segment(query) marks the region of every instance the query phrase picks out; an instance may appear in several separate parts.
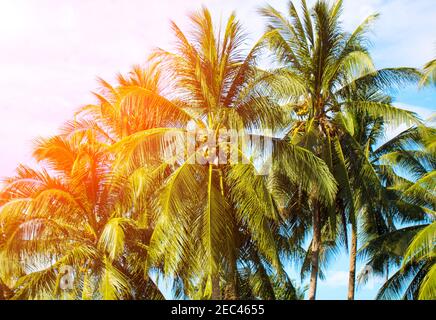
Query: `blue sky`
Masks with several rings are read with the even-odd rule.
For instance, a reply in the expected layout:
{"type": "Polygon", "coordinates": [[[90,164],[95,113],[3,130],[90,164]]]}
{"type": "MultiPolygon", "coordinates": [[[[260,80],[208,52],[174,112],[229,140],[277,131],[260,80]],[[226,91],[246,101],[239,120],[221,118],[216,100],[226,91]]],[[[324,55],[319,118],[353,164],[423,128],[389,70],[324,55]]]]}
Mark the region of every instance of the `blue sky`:
{"type": "MultiPolygon", "coordinates": [[[[204,4],[210,8],[217,19],[227,16],[232,10],[236,10],[252,40],[257,39],[263,32],[263,20],[256,13],[256,9],[267,2],[280,9],[285,10],[286,0],[163,0],[155,1],[133,0],[126,1],[118,0],[61,0],[0,0],[0,40],[2,47],[0,54],[0,91],[2,98],[0,105],[0,151],[0,176],[11,175],[18,162],[30,162],[31,140],[37,137],[54,134],[62,122],[70,118],[77,107],[93,101],[90,91],[97,89],[96,76],[111,80],[118,71],[127,72],[131,65],[144,62],[147,55],[154,46],[169,48],[172,39],[168,24],[169,19],[173,19],[182,26],[186,26],[186,14],[204,4]]],[[[345,0],[344,28],[350,30],[358,25],[368,15],[377,12],[381,14],[372,34],[372,51],[377,67],[402,66],[421,67],[436,56],[436,7],[433,0],[345,0]]],[[[342,299],[346,297],[348,257],[341,253],[327,273],[328,280],[319,284],[319,299],[342,299]]],[[[414,111],[426,119],[436,110],[436,89],[419,90],[412,88],[403,88],[396,98],[397,105],[414,111]]],[[[365,287],[358,291],[358,298],[373,299],[379,286],[377,282],[371,287],[365,287]]]]}

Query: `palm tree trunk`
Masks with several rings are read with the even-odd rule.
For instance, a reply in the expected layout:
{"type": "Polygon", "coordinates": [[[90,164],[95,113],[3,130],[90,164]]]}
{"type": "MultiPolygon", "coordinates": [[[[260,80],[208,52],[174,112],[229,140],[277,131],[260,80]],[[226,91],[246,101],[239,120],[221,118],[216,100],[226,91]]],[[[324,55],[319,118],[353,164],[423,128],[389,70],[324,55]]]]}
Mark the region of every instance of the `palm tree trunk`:
{"type": "Polygon", "coordinates": [[[238,300],[237,286],[237,282],[236,277],[232,277],[231,281],[230,281],[226,287],[224,298],[226,300],[238,300]]]}
{"type": "Polygon", "coordinates": [[[2,280],[0,278],[0,300],[7,300],[12,297],[13,293],[11,289],[5,284],[4,284],[2,280]]]}
{"type": "Polygon", "coordinates": [[[357,228],[354,224],[352,227],[351,243],[350,260],[349,280],[348,291],[348,300],[354,300],[355,296],[355,292],[356,272],[356,265],[357,243],[357,228]]]}
{"type": "Polygon", "coordinates": [[[225,287],[224,292],[225,290],[223,297],[224,300],[237,300],[238,298],[238,285],[237,266],[237,262],[236,258],[235,251],[232,251],[231,257],[229,263],[230,263],[229,278],[225,287]]]}
{"type": "Polygon", "coordinates": [[[211,295],[212,300],[219,300],[221,299],[219,275],[215,274],[213,275],[212,276],[212,297],[211,295]]]}
{"type": "Polygon", "coordinates": [[[309,300],[316,300],[316,295],[317,285],[319,265],[319,254],[321,243],[321,233],[320,210],[317,205],[314,210],[313,221],[313,239],[312,244],[311,267],[311,272],[309,292],[309,300]]]}
{"type": "MultiPolygon", "coordinates": [[[[231,277],[229,285],[229,297],[226,297],[227,300],[237,300],[238,298],[238,282],[237,267],[237,263],[236,250],[232,250],[231,262],[231,267],[230,274],[231,272],[231,277]]],[[[236,234],[237,233],[236,228],[236,224],[234,224],[234,238],[236,234]]],[[[233,242],[236,243],[236,241],[233,242]]]]}

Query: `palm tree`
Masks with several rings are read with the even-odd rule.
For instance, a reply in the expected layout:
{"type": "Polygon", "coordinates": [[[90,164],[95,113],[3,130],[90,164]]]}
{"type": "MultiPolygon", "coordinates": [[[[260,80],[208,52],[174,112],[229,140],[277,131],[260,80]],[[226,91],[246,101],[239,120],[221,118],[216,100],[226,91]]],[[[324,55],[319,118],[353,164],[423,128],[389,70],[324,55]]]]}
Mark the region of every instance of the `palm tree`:
{"type": "MultiPolygon", "coordinates": [[[[292,143],[308,149],[327,163],[339,185],[338,201],[345,210],[348,222],[352,225],[353,239],[352,249],[355,250],[356,215],[355,198],[351,185],[352,173],[348,169],[348,164],[353,158],[347,157],[346,153],[354,148],[353,157],[361,158],[362,151],[353,138],[347,115],[353,111],[359,111],[374,117],[383,117],[388,123],[418,123],[417,117],[413,113],[396,108],[386,101],[367,100],[354,93],[356,87],[371,83],[374,88],[383,89],[394,84],[400,84],[410,80],[417,81],[420,73],[413,69],[404,68],[376,70],[365,46],[365,34],[377,15],[370,16],[351,34],[342,30],[340,20],[342,9],[342,1],[337,1],[331,6],[325,1],[318,1],[310,10],[304,0],[301,3],[301,18],[293,2],[289,3],[289,18],[285,18],[282,14],[269,5],[259,11],[269,20],[265,37],[280,67],[265,75],[266,80],[270,85],[270,91],[290,109],[293,118],[288,136],[292,143]]],[[[309,299],[315,299],[319,267],[319,257],[321,249],[323,228],[336,225],[334,216],[337,208],[332,204],[311,200],[311,204],[313,236],[310,250],[311,268],[309,299]]]]}
{"type": "Polygon", "coordinates": [[[390,299],[400,297],[407,299],[430,299],[434,293],[431,283],[431,270],[434,265],[434,260],[432,256],[433,245],[429,245],[434,237],[434,224],[435,192],[433,179],[436,162],[434,152],[431,148],[435,134],[434,128],[414,127],[403,132],[378,148],[374,153],[378,158],[379,172],[391,195],[395,194],[396,211],[400,211],[402,228],[398,229],[394,226],[371,238],[361,249],[361,256],[369,258],[368,264],[372,267],[375,274],[384,274],[388,279],[378,294],[378,299],[390,299]],[[389,267],[402,267],[389,278],[389,267]]]}
{"type": "Polygon", "coordinates": [[[1,264],[2,266],[0,276],[13,282],[13,299],[23,299],[67,298],[74,299],[137,299],[152,298],[159,299],[164,298],[151,279],[143,274],[150,232],[148,225],[142,224],[135,206],[136,202],[133,195],[137,194],[134,181],[114,175],[111,169],[113,160],[106,147],[95,140],[91,132],[79,132],[71,136],[56,136],[52,138],[39,140],[33,156],[42,163],[44,169],[38,171],[21,165],[17,170],[17,176],[6,180],[0,218],[0,226],[5,235],[0,241],[1,264]],[[62,291],[62,282],[73,273],[73,286],[62,291]],[[69,271],[70,275],[65,275],[63,271],[69,271]]]}
{"type": "MultiPolygon", "coordinates": [[[[404,171],[405,166],[389,163],[385,161],[388,157],[392,157],[402,151],[398,145],[391,145],[391,141],[377,148],[380,135],[385,131],[382,118],[374,119],[367,116],[359,120],[360,125],[355,124],[356,131],[355,138],[366,149],[367,164],[366,169],[373,172],[373,180],[364,182],[360,178],[354,189],[358,201],[359,214],[357,218],[361,227],[360,236],[363,242],[372,242],[371,238],[376,239],[370,250],[365,246],[361,249],[362,257],[371,256],[369,264],[376,273],[388,276],[390,269],[399,263],[401,259],[397,249],[407,243],[405,236],[402,241],[397,241],[402,231],[397,229],[397,225],[411,224],[415,225],[428,221],[426,204],[410,200],[398,186],[405,181],[397,174],[397,170],[404,171]],[[391,233],[395,234],[391,242],[385,239],[391,233]],[[388,258],[387,252],[396,252],[388,258]]],[[[415,231],[417,227],[407,228],[409,235],[415,231]]],[[[355,285],[350,276],[350,287],[355,285]]],[[[420,128],[412,128],[411,131],[416,131],[420,128]]]]}
{"type": "MultiPolygon", "coordinates": [[[[245,164],[235,163],[219,164],[216,157],[206,155],[207,162],[200,164],[189,161],[204,155],[197,150],[172,164],[172,173],[164,179],[160,195],[157,221],[150,245],[150,265],[161,265],[166,275],[175,275],[187,293],[196,297],[219,299],[222,295],[223,287],[231,286],[235,292],[239,264],[243,262],[266,274],[265,267],[270,266],[279,273],[283,273],[275,231],[280,227],[280,214],[266,176],[259,175],[259,171],[250,152],[259,150],[259,145],[253,144],[251,149],[238,144],[229,146],[227,142],[217,146],[219,150],[227,148],[228,153],[234,151],[245,164]]],[[[263,136],[266,129],[273,131],[281,127],[283,116],[282,109],[264,94],[263,79],[258,77],[255,64],[262,42],[257,43],[248,53],[244,53],[242,45],[245,39],[239,22],[231,15],[222,34],[215,32],[209,11],[205,8],[200,12],[192,15],[191,19],[194,29],[188,38],[173,22],[172,26],[177,39],[175,53],[158,50],[153,57],[168,74],[166,78],[171,80],[168,98],[161,98],[167,103],[158,109],[167,115],[170,126],[142,131],[125,138],[114,146],[120,156],[118,163],[130,165],[150,154],[151,147],[161,144],[165,133],[186,134],[186,122],[172,115],[169,108],[178,109],[178,114],[189,114],[191,123],[201,130],[217,134],[222,129],[239,131],[243,129],[248,136],[263,136]]],[[[293,157],[287,160],[299,169],[301,181],[316,181],[325,194],[334,192],[334,185],[324,163],[303,148],[287,145],[293,157]]]]}
{"type": "MultiPolygon", "coordinates": [[[[397,157],[399,153],[404,152],[404,148],[394,143],[395,139],[379,147],[379,142],[382,138],[386,128],[385,122],[382,117],[376,118],[358,112],[354,114],[349,113],[354,133],[353,136],[355,140],[361,147],[360,158],[349,155],[349,169],[352,173],[352,187],[356,200],[356,207],[358,211],[356,218],[356,226],[361,225],[360,237],[364,242],[372,238],[379,237],[397,229],[396,224],[419,224],[427,220],[427,209],[425,203],[418,203],[407,198],[402,191],[397,188],[399,177],[394,170],[405,170],[407,165],[400,164],[408,155],[410,161],[419,161],[412,158],[418,154],[408,151],[402,156],[403,160],[394,164],[385,161],[390,157],[397,157]]],[[[349,299],[354,297],[355,287],[355,275],[357,240],[357,231],[352,233],[350,257],[349,299]]],[[[356,92],[371,100],[389,103],[390,97],[375,89],[369,90],[365,85],[362,89],[357,87],[356,92]]],[[[430,134],[430,129],[423,127],[414,127],[409,130],[416,135],[425,134],[430,134]]],[[[389,273],[389,269],[394,263],[387,262],[382,266],[381,272],[389,273]]],[[[414,168],[409,172],[419,172],[420,168],[414,168]]]]}

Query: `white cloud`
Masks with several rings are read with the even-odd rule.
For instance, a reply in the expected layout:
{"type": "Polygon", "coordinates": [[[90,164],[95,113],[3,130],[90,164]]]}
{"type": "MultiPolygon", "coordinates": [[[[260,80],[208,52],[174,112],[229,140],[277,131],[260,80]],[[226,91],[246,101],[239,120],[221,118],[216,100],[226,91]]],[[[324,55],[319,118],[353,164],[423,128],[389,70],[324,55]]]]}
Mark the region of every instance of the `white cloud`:
{"type": "MultiPolygon", "coordinates": [[[[321,281],[321,285],[327,288],[334,289],[347,288],[349,279],[349,272],[342,270],[332,270],[328,272],[325,280],[321,281]]],[[[370,276],[367,282],[363,285],[358,285],[359,292],[366,290],[373,290],[380,287],[380,285],[384,283],[384,279],[378,276],[370,276]]]]}
{"type": "Polygon", "coordinates": [[[328,273],[325,280],[320,282],[325,286],[331,288],[335,288],[344,287],[348,286],[348,275],[349,275],[347,271],[336,270],[328,273]]]}
{"type": "Polygon", "coordinates": [[[406,66],[421,67],[436,56],[436,36],[434,32],[436,29],[435,8],[435,4],[433,0],[366,0],[360,1],[358,6],[355,1],[347,0],[345,4],[344,16],[346,21],[349,26],[357,23],[357,16],[361,22],[363,18],[370,13],[380,13],[380,17],[373,28],[374,32],[372,38],[374,46],[372,51],[375,59],[378,64],[383,67],[390,66],[406,66]]]}

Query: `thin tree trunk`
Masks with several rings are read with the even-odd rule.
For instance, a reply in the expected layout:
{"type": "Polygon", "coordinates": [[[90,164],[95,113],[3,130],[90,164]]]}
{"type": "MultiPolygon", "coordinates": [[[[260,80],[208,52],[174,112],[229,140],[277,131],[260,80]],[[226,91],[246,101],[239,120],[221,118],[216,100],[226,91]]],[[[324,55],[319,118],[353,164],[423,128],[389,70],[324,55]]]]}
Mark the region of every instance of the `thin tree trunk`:
{"type": "Polygon", "coordinates": [[[212,276],[212,300],[220,300],[221,298],[219,275],[215,274],[213,275],[212,276]]]}
{"type": "Polygon", "coordinates": [[[319,265],[319,254],[321,243],[321,232],[320,209],[316,206],[314,211],[313,220],[313,238],[312,245],[311,268],[311,272],[309,292],[309,300],[315,300],[316,298],[317,285],[319,265]]]}
{"type": "Polygon", "coordinates": [[[229,274],[229,278],[225,287],[224,294],[223,298],[226,300],[237,300],[238,298],[238,292],[237,287],[238,289],[237,272],[237,263],[236,258],[234,250],[231,255],[230,266],[229,274]]]}
{"type": "Polygon", "coordinates": [[[355,292],[356,272],[356,265],[357,243],[357,227],[353,225],[352,228],[351,241],[350,262],[349,276],[348,295],[348,300],[354,300],[355,296],[355,292]]]}
{"type": "MultiPolygon", "coordinates": [[[[238,282],[237,269],[237,265],[236,250],[232,250],[231,261],[231,271],[230,269],[231,277],[230,282],[228,288],[228,297],[225,298],[228,300],[237,300],[238,298],[238,282]]],[[[233,230],[234,230],[233,237],[235,237],[237,233],[236,229],[236,225],[235,223],[233,230]]],[[[236,243],[236,241],[234,238],[234,243],[236,243]]]]}

